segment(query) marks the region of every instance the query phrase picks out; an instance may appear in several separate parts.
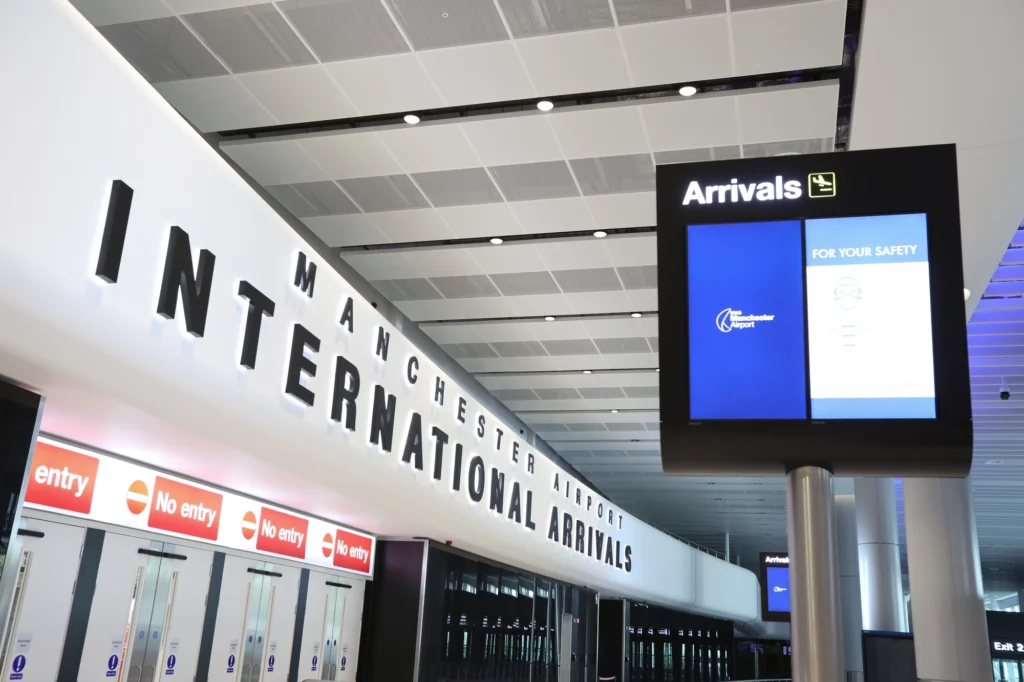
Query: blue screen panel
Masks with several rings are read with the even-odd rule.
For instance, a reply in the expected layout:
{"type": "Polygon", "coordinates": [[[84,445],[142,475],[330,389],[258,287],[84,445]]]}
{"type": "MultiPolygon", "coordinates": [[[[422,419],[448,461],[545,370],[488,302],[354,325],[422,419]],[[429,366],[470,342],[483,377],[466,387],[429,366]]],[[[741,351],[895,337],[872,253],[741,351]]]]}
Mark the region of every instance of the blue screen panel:
{"type": "Polygon", "coordinates": [[[807,419],[806,395],[803,272],[801,221],[772,222],[687,226],[690,351],[690,415],[693,420],[739,419],[807,419]]]}
{"type": "Polygon", "coordinates": [[[934,419],[936,415],[927,230],[925,214],[806,220],[807,297],[811,411],[813,419],[934,419]]]}
{"type": "Polygon", "coordinates": [[[768,597],[767,601],[769,611],[776,612],[783,612],[787,613],[791,611],[790,596],[790,569],[787,567],[767,567],[767,583],[768,597]]]}

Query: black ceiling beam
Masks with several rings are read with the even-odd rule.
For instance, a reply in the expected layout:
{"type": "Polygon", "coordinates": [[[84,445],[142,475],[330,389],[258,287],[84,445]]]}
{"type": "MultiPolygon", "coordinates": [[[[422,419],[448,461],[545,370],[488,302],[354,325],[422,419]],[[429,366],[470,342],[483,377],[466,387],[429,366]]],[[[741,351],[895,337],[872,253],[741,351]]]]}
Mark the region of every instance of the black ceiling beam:
{"type": "Polygon", "coordinates": [[[666,98],[680,98],[679,88],[685,85],[697,87],[697,94],[734,91],[794,84],[811,83],[841,79],[844,66],[833,66],[697,81],[676,82],[642,87],[531,98],[462,106],[395,112],[366,116],[219,131],[221,141],[276,137],[394,125],[405,125],[404,116],[414,114],[423,122],[453,120],[537,110],[536,103],[544,99],[553,103],[555,109],[640,100],[652,100],[666,98]]]}

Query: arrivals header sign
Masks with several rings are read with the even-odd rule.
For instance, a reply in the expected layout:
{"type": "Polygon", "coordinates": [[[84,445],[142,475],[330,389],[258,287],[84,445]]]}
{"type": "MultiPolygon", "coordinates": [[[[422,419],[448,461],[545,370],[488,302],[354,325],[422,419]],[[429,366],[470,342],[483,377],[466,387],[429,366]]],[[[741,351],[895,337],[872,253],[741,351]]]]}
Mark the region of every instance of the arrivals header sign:
{"type": "Polygon", "coordinates": [[[315,518],[278,509],[246,497],[159,473],[140,465],[40,439],[34,452],[25,499],[25,507],[71,515],[99,522],[215,544],[222,547],[293,559],[309,564],[372,576],[375,540],[372,536],[315,518]]]}

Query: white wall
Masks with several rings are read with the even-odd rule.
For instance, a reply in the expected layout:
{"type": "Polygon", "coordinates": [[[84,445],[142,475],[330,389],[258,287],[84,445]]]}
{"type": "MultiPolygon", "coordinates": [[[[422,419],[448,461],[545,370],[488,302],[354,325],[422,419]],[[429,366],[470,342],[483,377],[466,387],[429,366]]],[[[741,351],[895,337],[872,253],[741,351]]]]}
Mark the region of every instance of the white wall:
{"type": "Polygon", "coordinates": [[[530,450],[467,395],[466,424],[455,420],[460,389],[421,354],[418,382],[406,380],[407,360],[418,351],[356,295],[354,334],[337,323],[352,288],[334,271],[321,262],[312,299],[292,285],[298,251],[316,255],[68,4],[59,0],[36,0],[0,6],[0,89],[7,103],[0,135],[0,373],[42,391],[47,398],[43,430],[383,535],[429,537],[528,570],[614,594],[739,620],[757,618],[758,591],[754,574],[701,554],[632,517],[585,488],[577,505],[575,484],[559,468],[539,454],[532,474],[525,465],[530,450]],[[176,319],[166,320],[155,313],[171,225],[181,226],[190,236],[194,260],[202,248],[217,256],[204,337],[186,334],[180,299],[176,319]],[[534,531],[493,511],[469,498],[466,468],[475,453],[506,475],[505,512],[514,482],[533,493],[534,531]],[[106,284],[94,276],[112,180],[126,181],[135,191],[118,283],[106,284]],[[622,567],[611,566],[547,538],[552,506],[618,541],[622,567]],[[303,382],[317,397],[310,408],[283,392],[294,323],[301,323],[321,340],[316,376],[303,382]],[[238,365],[247,303],[236,294],[240,280],[247,280],[276,302],[275,316],[264,320],[255,370],[238,365]],[[361,383],[354,433],[329,419],[335,355],[343,355],[359,368],[361,383]],[[369,421],[375,384],[397,397],[393,451],[369,443],[369,421]],[[423,415],[424,470],[400,461],[412,413],[423,415]],[[434,425],[449,435],[441,480],[433,480],[434,425]],[[454,445],[464,444],[461,490],[452,490],[454,445]],[[387,362],[373,356],[379,326],[392,334],[387,362]],[[432,400],[437,375],[448,381],[443,408],[432,400]],[[474,431],[479,415],[487,421],[483,439],[474,431]],[[631,571],[625,571],[625,546],[631,549],[631,571]],[[611,525],[596,512],[614,510],[611,525]],[[497,428],[506,432],[500,449],[496,448],[497,428]],[[519,444],[518,462],[512,460],[513,441],[519,444]]]}

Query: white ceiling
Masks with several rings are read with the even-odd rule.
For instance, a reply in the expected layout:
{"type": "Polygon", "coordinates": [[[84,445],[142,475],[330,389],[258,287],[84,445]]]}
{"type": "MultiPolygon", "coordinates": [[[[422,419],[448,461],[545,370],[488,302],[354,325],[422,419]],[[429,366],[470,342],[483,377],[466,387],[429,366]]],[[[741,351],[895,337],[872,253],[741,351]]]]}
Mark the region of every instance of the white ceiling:
{"type": "MultiPolygon", "coordinates": [[[[751,567],[757,552],[785,549],[785,493],[782,479],[665,477],[661,472],[658,430],[658,338],[653,178],[655,164],[832,150],[836,133],[839,84],[826,81],[699,93],[696,97],[622,97],[556,107],[551,113],[505,104],[561,96],[585,102],[590,93],[841,66],[847,1],[843,0],[279,0],[71,0],[195,127],[207,134],[282,125],[293,129],[221,141],[221,149],[329,246],[344,248],[346,260],[610,498],[665,530],[722,552],[728,531],[733,552],[751,567]],[[424,116],[420,125],[343,125],[346,120],[369,116],[398,117],[415,110],[424,116]],[[471,115],[434,118],[429,110],[478,105],[471,115]],[[614,231],[604,240],[589,236],[595,230],[614,231]]],[[[971,12],[954,0],[903,0],[897,3],[868,3],[859,63],[851,142],[857,147],[959,141],[967,285],[982,292],[1024,212],[1024,195],[1013,191],[1024,173],[1017,122],[1024,72],[1013,50],[1019,2],[989,0],[999,12],[971,12]],[[982,78],[970,97],[943,96],[948,72],[961,84],[982,78]]],[[[998,373],[1024,398],[1023,316],[997,328],[976,317],[970,333],[980,460],[974,475],[983,563],[1014,562],[985,578],[1001,584],[1024,560],[1024,504],[1014,490],[1024,478],[1024,460],[1016,461],[1024,409],[994,398],[998,373]]]]}

